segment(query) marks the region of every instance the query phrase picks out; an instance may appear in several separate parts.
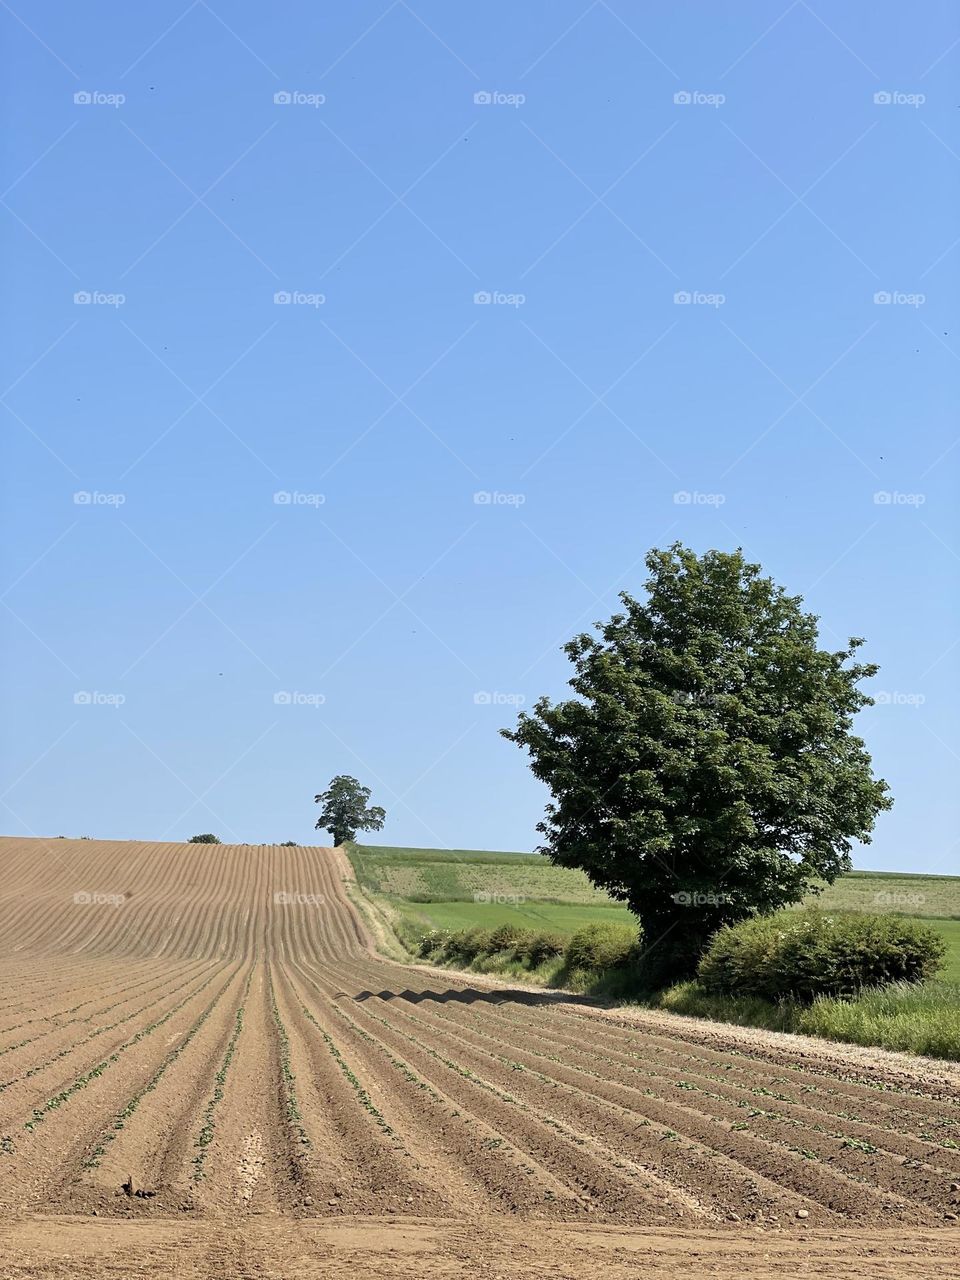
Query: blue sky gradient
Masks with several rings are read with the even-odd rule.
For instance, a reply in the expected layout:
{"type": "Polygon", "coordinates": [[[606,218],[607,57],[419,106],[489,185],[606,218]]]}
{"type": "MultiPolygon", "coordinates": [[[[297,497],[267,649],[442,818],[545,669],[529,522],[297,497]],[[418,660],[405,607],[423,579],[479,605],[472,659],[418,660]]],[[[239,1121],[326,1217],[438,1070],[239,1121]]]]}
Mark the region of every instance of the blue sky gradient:
{"type": "Polygon", "coordinates": [[[821,617],[827,646],[858,633],[882,669],[859,725],[897,801],[858,866],[956,873],[958,830],[957,226],[959,13],[954,6],[779,4],[488,3],[161,3],[5,7],[4,382],[4,822],[8,833],[178,839],[209,829],[232,841],[313,840],[313,794],[339,771],[358,775],[389,812],[383,843],[531,849],[545,796],[516,749],[497,735],[520,701],[565,694],[564,640],[614,611],[619,589],[641,592],[646,550],[680,539],[698,549],[740,546],[821,617]]]}

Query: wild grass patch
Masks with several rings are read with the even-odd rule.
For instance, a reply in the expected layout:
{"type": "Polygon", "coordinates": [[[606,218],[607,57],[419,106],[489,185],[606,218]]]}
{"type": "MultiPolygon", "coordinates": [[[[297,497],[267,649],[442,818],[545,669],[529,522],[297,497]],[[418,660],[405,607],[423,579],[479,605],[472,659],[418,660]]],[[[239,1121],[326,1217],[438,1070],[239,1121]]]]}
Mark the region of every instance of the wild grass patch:
{"type": "Polygon", "coordinates": [[[714,995],[695,982],[683,982],[643,1001],[648,1004],[667,1011],[745,1026],[797,1033],[838,1041],[951,1060],[960,1060],[960,984],[933,981],[922,984],[899,983],[880,990],[867,990],[853,998],[817,997],[810,1005],[788,1000],[776,1002],[753,996],[714,995]]]}

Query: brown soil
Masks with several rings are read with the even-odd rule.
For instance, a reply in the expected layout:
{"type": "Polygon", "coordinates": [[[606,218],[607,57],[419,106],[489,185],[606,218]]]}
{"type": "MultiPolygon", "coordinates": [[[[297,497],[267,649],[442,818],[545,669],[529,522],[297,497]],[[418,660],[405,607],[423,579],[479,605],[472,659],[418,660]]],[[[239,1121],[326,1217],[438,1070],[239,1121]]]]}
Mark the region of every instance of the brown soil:
{"type": "Polygon", "coordinates": [[[482,1270],[488,1276],[672,1275],[685,1266],[707,1276],[948,1276],[960,1262],[960,1071],[949,1065],[651,1014],[602,1009],[571,996],[396,963],[379,955],[344,885],[351,873],[343,854],[330,849],[48,841],[0,839],[5,885],[0,907],[0,1276],[437,1276],[482,1270]]]}

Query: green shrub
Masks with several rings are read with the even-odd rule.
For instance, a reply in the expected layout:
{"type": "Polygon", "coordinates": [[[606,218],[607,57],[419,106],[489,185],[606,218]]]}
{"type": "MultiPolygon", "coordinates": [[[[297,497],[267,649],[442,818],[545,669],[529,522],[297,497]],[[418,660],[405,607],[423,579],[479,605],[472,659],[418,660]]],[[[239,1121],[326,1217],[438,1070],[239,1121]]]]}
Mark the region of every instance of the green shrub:
{"type": "Polygon", "coordinates": [[[477,926],[467,930],[448,934],[441,956],[443,961],[464,965],[469,963],[481,954],[489,954],[491,946],[491,931],[477,926]]]}
{"type": "Polygon", "coordinates": [[[467,930],[454,931],[438,929],[418,932],[405,943],[415,955],[432,963],[479,967],[482,971],[523,973],[536,970],[550,961],[558,961],[563,955],[567,939],[564,934],[545,931],[536,931],[505,923],[492,931],[476,926],[467,930]]]}
{"type": "Polygon", "coordinates": [[[564,954],[566,967],[569,971],[584,970],[598,972],[603,970],[625,968],[637,962],[639,955],[638,932],[629,926],[597,923],[589,925],[573,934],[568,943],[564,954]]]}
{"type": "Polygon", "coordinates": [[[519,952],[532,936],[532,931],[514,924],[506,923],[494,929],[489,935],[488,954],[504,951],[515,953],[519,952]]]}
{"type": "Polygon", "coordinates": [[[557,932],[537,931],[512,924],[503,924],[492,930],[478,926],[458,931],[436,929],[420,933],[414,945],[416,955],[435,964],[478,968],[485,972],[531,972],[539,970],[541,978],[548,976],[550,981],[572,979],[579,989],[584,989],[605,974],[617,985],[616,994],[622,994],[623,980],[629,978],[628,987],[633,984],[640,951],[636,930],[628,926],[598,923],[586,926],[569,937],[557,932]]]}
{"type": "Polygon", "coordinates": [[[535,968],[548,960],[552,960],[564,955],[567,943],[566,937],[561,933],[545,931],[535,932],[531,931],[530,935],[518,952],[520,956],[531,968],[535,968]]]}
{"type": "Polygon", "coordinates": [[[915,919],[891,915],[829,914],[810,909],[749,920],[718,930],[697,970],[701,986],[708,992],[721,995],[756,996],[775,1001],[787,998],[809,1003],[817,996],[852,996],[866,988],[882,987],[894,982],[918,983],[932,976],[941,966],[947,945],[939,933],[915,919]]]}
{"type": "MultiPolygon", "coordinates": [[[[414,948],[415,952],[420,958],[435,959],[445,947],[449,937],[449,932],[445,930],[433,929],[421,934],[414,948]]],[[[407,937],[405,933],[400,933],[401,941],[407,943],[407,937]]]]}

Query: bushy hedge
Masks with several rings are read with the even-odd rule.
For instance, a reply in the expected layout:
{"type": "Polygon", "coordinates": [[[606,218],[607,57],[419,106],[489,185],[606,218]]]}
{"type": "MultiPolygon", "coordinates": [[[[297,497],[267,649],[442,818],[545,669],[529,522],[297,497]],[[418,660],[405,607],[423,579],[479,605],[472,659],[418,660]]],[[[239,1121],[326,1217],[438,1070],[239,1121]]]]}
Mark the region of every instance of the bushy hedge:
{"type": "Polygon", "coordinates": [[[464,931],[450,933],[446,941],[444,951],[444,959],[459,964],[467,964],[479,955],[490,954],[492,947],[492,931],[478,926],[464,931]]]}
{"type": "Polygon", "coordinates": [[[708,992],[720,995],[757,996],[774,1001],[786,998],[808,1003],[818,996],[843,996],[896,982],[915,983],[929,978],[940,968],[947,945],[941,935],[916,919],[889,915],[828,913],[812,909],[753,919],[722,928],[713,939],[697,970],[700,984],[708,992]]]}
{"type": "Polygon", "coordinates": [[[463,931],[432,930],[422,935],[417,946],[417,954],[436,963],[468,965],[480,957],[499,957],[506,961],[515,961],[534,969],[547,960],[562,956],[566,939],[562,934],[527,929],[507,924],[492,930],[476,927],[463,931]]]}
{"type": "Polygon", "coordinates": [[[626,968],[637,962],[639,956],[638,929],[629,926],[598,923],[586,926],[572,935],[565,950],[565,966],[568,971],[584,970],[594,972],[626,968]]]}
{"type": "Polygon", "coordinates": [[[533,970],[552,961],[561,962],[563,978],[574,974],[597,975],[610,970],[623,971],[635,961],[637,953],[637,931],[621,925],[591,924],[569,936],[557,932],[533,930],[510,924],[504,924],[492,930],[478,927],[458,931],[432,930],[420,936],[416,946],[416,954],[436,964],[483,967],[518,965],[525,969],[533,970]]]}
{"type": "Polygon", "coordinates": [[[564,954],[566,943],[566,937],[561,933],[546,931],[531,932],[530,938],[523,945],[522,955],[531,968],[535,968],[546,961],[556,959],[564,954]]]}

